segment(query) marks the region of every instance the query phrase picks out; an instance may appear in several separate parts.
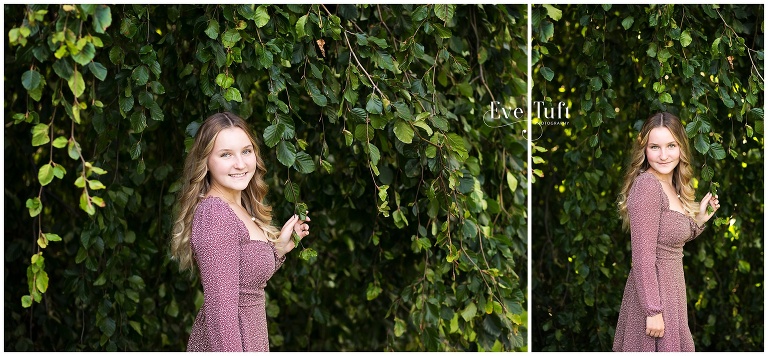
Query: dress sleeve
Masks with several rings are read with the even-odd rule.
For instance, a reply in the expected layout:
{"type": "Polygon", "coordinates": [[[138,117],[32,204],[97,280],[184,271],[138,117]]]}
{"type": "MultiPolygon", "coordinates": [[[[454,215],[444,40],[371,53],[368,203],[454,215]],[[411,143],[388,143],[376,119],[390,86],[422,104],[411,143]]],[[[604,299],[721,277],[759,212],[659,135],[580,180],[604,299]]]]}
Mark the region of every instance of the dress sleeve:
{"type": "Polygon", "coordinates": [[[275,271],[277,271],[283,264],[286,259],[286,255],[280,256],[279,256],[277,251],[274,247],[274,243],[272,244],[273,248],[275,261],[275,271]]]}
{"type": "Polygon", "coordinates": [[[690,219],[691,229],[692,233],[691,240],[696,238],[697,237],[704,231],[706,227],[706,222],[704,225],[700,226],[692,219],[690,219]]]}
{"type": "Polygon", "coordinates": [[[209,343],[214,351],[243,351],[239,322],[239,267],[240,245],[235,222],[226,215],[227,207],[214,201],[202,201],[195,214],[191,236],[192,243],[204,290],[204,314],[206,322],[205,329],[209,343]]]}
{"type": "Polygon", "coordinates": [[[630,220],[631,238],[632,267],[631,272],[634,276],[638,297],[647,317],[652,316],[662,312],[656,266],[656,251],[660,228],[660,223],[662,204],[662,191],[659,183],[650,178],[641,178],[636,180],[630,192],[628,202],[628,211],[630,220]]]}

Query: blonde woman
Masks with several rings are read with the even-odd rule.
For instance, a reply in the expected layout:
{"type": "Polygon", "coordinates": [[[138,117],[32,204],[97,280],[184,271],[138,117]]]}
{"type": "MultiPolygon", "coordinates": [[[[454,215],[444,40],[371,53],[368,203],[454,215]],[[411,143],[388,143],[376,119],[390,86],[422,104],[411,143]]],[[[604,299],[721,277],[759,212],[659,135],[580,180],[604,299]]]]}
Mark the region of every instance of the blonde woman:
{"type": "Polygon", "coordinates": [[[285,255],[295,247],[291,237],[294,232],[302,238],[309,234],[309,225],[294,214],[279,231],[271,225],[271,208],[262,202],[269,189],[263,180],[266,169],[260,156],[258,146],[246,123],[236,115],[227,112],[211,115],[199,129],[192,147],[186,159],[183,174],[183,187],[180,195],[171,246],[172,255],[179,263],[181,270],[191,269],[195,265],[199,268],[204,294],[204,302],[197,316],[188,342],[187,351],[269,351],[264,290],[266,283],[285,260],[285,255]]]}
{"type": "Polygon", "coordinates": [[[619,210],[625,229],[629,228],[631,236],[632,265],[625,288],[613,346],[613,351],[694,351],[693,339],[687,322],[687,302],[683,266],[683,245],[696,237],[703,231],[705,224],[719,207],[718,196],[707,193],[701,202],[696,202],[691,181],[692,173],[690,148],[685,131],[679,118],[666,112],[651,115],[645,122],[632,148],[632,160],[625,178],[619,201],[619,210]],[[713,211],[708,214],[706,206],[711,206],[713,211]]]}

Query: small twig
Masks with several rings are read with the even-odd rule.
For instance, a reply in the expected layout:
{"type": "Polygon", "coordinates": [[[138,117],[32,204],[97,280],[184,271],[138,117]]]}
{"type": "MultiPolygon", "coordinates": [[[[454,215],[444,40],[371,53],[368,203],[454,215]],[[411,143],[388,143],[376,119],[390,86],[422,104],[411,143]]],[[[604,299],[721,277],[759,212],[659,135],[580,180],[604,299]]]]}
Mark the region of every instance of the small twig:
{"type": "MultiPolygon", "coordinates": [[[[753,50],[745,45],[747,52],[748,55],[752,64],[752,68],[756,69],[755,70],[755,74],[764,82],[764,78],[760,75],[760,71],[758,70],[752,57],[750,51],[754,51],[753,50]]],[[[741,38],[736,32],[724,19],[717,8],[715,10],[723,22],[724,26],[731,30],[731,31],[737,38],[741,38]]]]}
{"type": "Polygon", "coordinates": [[[344,32],[346,42],[349,49],[358,66],[364,73],[373,86],[374,91],[378,92],[379,94],[382,98],[384,97],[383,93],[380,91],[377,85],[373,80],[369,74],[362,65],[359,60],[354,51],[348,38],[347,31],[344,32]]]}
{"type": "MultiPolygon", "coordinates": [[[[480,79],[482,83],[488,92],[490,96],[492,101],[495,102],[495,98],[485,80],[483,70],[483,65],[480,63],[478,58],[478,65],[480,72],[480,79]]],[[[476,51],[478,55],[480,48],[479,45],[480,41],[476,25],[475,14],[473,10],[472,14],[472,18],[471,25],[474,31],[476,40],[476,51]]]]}

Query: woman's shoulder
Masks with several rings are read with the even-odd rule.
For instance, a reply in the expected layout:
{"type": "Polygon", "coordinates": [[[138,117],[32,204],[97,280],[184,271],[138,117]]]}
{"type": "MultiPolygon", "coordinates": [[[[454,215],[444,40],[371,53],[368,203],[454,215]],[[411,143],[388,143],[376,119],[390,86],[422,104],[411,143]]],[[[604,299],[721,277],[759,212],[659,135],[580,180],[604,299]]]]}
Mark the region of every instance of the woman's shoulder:
{"type": "Polygon", "coordinates": [[[647,171],[643,171],[635,177],[632,187],[630,191],[630,196],[638,193],[652,193],[661,192],[663,188],[657,178],[651,173],[647,171]]]}
{"type": "Polygon", "coordinates": [[[193,220],[192,234],[191,238],[193,243],[212,238],[212,237],[221,235],[230,236],[234,239],[239,239],[240,233],[240,228],[236,221],[237,217],[228,205],[223,199],[216,197],[207,197],[200,200],[196,208],[193,220]]]}
{"type": "Polygon", "coordinates": [[[201,199],[198,203],[195,209],[195,219],[199,219],[203,218],[210,219],[221,219],[227,216],[228,205],[225,201],[220,198],[214,196],[210,196],[201,199]]]}

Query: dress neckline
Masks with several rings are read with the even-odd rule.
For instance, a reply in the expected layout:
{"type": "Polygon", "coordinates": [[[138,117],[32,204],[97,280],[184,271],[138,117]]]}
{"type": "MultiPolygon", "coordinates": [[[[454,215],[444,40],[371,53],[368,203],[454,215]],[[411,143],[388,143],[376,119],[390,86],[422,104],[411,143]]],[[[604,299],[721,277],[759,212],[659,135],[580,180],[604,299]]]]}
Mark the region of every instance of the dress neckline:
{"type": "Polygon", "coordinates": [[[250,238],[250,232],[245,224],[225,200],[220,197],[211,195],[212,196],[207,196],[203,198],[203,200],[213,198],[217,199],[224,203],[224,204],[230,212],[234,216],[241,227],[243,228],[247,235],[249,241],[256,241],[265,243],[269,245],[274,249],[275,249],[274,243],[268,240],[254,239],[250,238]]]}
{"type": "Polygon", "coordinates": [[[677,213],[685,217],[690,219],[690,216],[687,215],[683,212],[678,211],[671,208],[670,205],[669,198],[664,189],[662,185],[662,182],[650,172],[649,171],[645,171],[642,173],[647,173],[652,179],[658,183],[659,187],[661,190],[661,194],[664,199],[664,204],[665,202],[666,206],[665,210],[677,213]]]}

